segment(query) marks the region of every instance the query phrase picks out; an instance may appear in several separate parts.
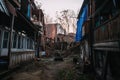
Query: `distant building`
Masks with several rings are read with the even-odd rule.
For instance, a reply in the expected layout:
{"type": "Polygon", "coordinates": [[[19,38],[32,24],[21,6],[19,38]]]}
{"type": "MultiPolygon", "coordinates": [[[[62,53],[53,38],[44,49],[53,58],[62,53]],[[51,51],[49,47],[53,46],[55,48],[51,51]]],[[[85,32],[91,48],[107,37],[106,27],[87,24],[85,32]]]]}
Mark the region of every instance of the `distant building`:
{"type": "Polygon", "coordinates": [[[55,24],[48,24],[44,27],[46,27],[46,40],[49,41],[47,40],[52,40],[54,42],[55,37],[57,34],[57,29],[55,24]]]}
{"type": "Polygon", "coordinates": [[[51,40],[53,42],[70,42],[68,43],[73,42],[74,42],[75,34],[73,33],[66,34],[65,28],[64,30],[63,28],[60,24],[56,23],[57,24],[47,24],[46,27],[46,37],[47,41],[51,40]]]}
{"type": "Polygon", "coordinates": [[[65,31],[60,24],[56,23],[57,24],[47,24],[46,27],[46,37],[47,41],[50,40],[52,40],[52,42],[56,42],[59,41],[57,37],[59,35],[57,34],[65,35],[67,33],[65,31]]]}

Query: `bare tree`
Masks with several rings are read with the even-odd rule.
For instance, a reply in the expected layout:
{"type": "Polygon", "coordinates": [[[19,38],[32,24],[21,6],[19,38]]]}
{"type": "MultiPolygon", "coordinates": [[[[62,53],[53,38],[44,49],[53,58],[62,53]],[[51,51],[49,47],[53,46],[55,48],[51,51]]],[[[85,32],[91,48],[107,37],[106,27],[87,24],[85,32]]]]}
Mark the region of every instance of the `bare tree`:
{"type": "Polygon", "coordinates": [[[69,33],[71,28],[72,28],[73,32],[76,32],[76,15],[74,11],[72,10],[66,9],[68,10],[64,10],[58,13],[59,12],[56,12],[56,16],[57,20],[55,21],[58,21],[64,28],[65,30],[66,28],[66,32],[69,33]]]}
{"type": "Polygon", "coordinates": [[[50,15],[44,14],[45,22],[47,24],[48,24],[53,22],[53,18],[50,17],[50,15]]]}

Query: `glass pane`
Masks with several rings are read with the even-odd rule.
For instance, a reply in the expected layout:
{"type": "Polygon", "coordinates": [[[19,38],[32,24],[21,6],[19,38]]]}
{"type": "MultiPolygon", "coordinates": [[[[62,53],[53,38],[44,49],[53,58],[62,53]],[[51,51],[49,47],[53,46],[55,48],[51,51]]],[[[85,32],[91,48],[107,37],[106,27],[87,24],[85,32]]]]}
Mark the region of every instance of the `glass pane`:
{"type": "Polygon", "coordinates": [[[23,47],[25,50],[26,46],[26,40],[24,36],[23,38],[23,47]]]}
{"type": "Polygon", "coordinates": [[[16,48],[17,36],[17,34],[14,34],[14,38],[13,42],[14,40],[13,44],[13,48],[16,48]]]}
{"type": "Polygon", "coordinates": [[[23,48],[23,37],[21,37],[21,48],[23,48]]]}
{"type": "Polygon", "coordinates": [[[7,48],[8,42],[8,32],[4,32],[4,36],[3,43],[3,48],[7,48]]]}
{"type": "Polygon", "coordinates": [[[18,48],[20,48],[21,40],[20,39],[20,35],[18,38],[18,48]]]}
{"type": "Polygon", "coordinates": [[[3,48],[7,48],[7,46],[8,40],[4,40],[3,43],[3,48]]]}
{"type": "Polygon", "coordinates": [[[30,49],[32,49],[32,40],[30,40],[30,49]]]}
{"type": "Polygon", "coordinates": [[[8,39],[8,32],[4,32],[4,39],[8,39]]]}
{"type": "Polygon", "coordinates": [[[29,49],[29,39],[27,39],[27,49],[29,49]]]}

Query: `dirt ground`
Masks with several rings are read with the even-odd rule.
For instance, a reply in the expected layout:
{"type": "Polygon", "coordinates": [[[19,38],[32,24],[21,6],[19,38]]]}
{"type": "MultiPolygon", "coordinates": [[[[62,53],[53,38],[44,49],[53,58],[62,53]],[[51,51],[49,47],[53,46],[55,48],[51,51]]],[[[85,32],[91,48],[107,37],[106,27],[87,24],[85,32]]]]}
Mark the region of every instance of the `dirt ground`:
{"type": "Polygon", "coordinates": [[[11,75],[8,80],[56,80],[58,75],[57,75],[60,70],[67,68],[69,68],[69,69],[73,67],[72,59],[70,58],[65,58],[64,61],[55,61],[51,58],[47,59],[43,58],[45,59],[41,59],[41,61],[34,61],[26,66],[24,66],[20,69],[12,74],[11,75]]]}

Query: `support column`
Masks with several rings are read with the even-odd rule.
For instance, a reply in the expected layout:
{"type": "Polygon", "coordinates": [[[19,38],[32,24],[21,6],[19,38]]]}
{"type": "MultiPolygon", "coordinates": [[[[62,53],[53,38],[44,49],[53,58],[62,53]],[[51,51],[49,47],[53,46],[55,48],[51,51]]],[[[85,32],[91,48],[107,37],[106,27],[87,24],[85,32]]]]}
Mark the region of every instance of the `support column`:
{"type": "Polygon", "coordinates": [[[14,21],[15,16],[13,14],[12,16],[12,20],[10,29],[10,33],[8,45],[8,68],[11,68],[11,54],[12,42],[13,31],[14,21]]]}

